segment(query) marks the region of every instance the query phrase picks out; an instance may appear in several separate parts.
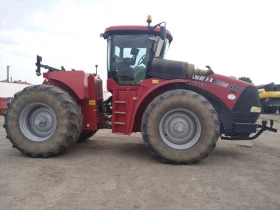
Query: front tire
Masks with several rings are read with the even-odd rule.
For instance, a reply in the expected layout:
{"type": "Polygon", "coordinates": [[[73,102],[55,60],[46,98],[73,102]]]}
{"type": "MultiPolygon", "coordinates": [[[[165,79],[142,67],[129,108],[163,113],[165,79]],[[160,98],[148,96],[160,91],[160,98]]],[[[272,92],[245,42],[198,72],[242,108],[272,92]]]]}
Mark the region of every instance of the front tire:
{"type": "Polygon", "coordinates": [[[148,106],[142,117],[142,133],[143,139],[152,154],[161,161],[176,164],[189,164],[197,162],[204,158],[214,149],[219,136],[220,123],[216,112],[211,104],[203,97],[192,91],[180,89],[166,92],[156,97],[148,106]]]}
{"type": "Polygon", "coordinates": [[[7,138],[12,142],[13,146],[25,154],[34,157],[50,157],[61,153],[64,151],[76,141],[82,129],[82,116],[80,107],[72,97],[66,92],[58,87],[46,85],[37,85],[28,87],[17,93],[8,105],[8,108],[5,114],[5,120],[4,127],[7,133],[7,138]]]}

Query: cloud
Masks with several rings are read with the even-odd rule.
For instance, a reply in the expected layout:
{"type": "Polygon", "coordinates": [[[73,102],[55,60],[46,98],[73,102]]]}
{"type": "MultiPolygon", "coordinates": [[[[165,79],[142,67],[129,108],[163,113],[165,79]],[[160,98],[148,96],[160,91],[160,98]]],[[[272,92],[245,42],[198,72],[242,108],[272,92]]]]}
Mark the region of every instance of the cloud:
{"type": "Polygon", "coordinates": [[[46,13],[50,13],[55,4],[55,2],[59,2],[59,0],[58,1],[50,0],[46,1],[42,0],[32,1],[34,0],[12,0],[14,1],[6,0],[1,0],[0,5],[0,22],[1,30],[11,30],[19,28],[28,29],[29,31],[33,29],[33,21],[34,15],[36,12],[40,12],[42,11],[46,13]]]}
{"type": "Polygon", "coordinates": [[[35,84],[41,83],[43,79],[35,75],[35,59],[37,54],[42,55],[44,64],[50,65],[59,68],[62,64],[67,68],[83,69],[87,72],[95,72],[95,64],[99,64],[99,72],[104,80],[106,79],[106,42],[99,37],[106,27],[113,25],[145,25],[146,15],[151,14],[153,18],[153,24],[163,21],[167,21],[167,28],[172,32],[174,39],[168,54],[168,59],[180,60],[193,63],[202,68],[206,65],[210,65],[217,73],[233,76],[248,76],[256,83],[267,83],[276,80],[275,71],[278,66],[278,58],[280,47],[278,24],[280,16],[277,10],[277,1],[270,1],[266,4],[262,1],[241,1],[237,0],[232,2],[215,0],[211,1],[187,1],[183,3],[176,0],[168,4],[162,1],[142,1],[138,4],[125,0],[115,1],[67,0],[51,0],[47,1],[39,0],[1,0],[0,5],[0,80],[6,77],[5,69],[7,65],[11,65],[11,75],[16,78],[29,81],[35,84]]]}

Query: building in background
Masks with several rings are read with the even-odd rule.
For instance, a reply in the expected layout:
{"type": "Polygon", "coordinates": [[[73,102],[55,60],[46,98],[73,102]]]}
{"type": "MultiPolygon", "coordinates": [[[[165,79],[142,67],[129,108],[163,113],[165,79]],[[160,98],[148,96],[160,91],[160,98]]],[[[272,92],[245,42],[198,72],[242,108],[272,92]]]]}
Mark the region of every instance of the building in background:
{"type": "Polygon", "coordinates": [[[9,101],[14,95],[16,93],[20,91],[26,87],[31,85],[31,84],[27,82],[23,82],[19,80],[19,81],[10,82],[6,82],[6,80],[2,81],[0,81],[0,115],[3,115],[7,107],[7,104],[9,101]]]}
{"type": "MultiPolygon", "coordinates": [[[[16,93],[22,90],[26,87],[31,85],[30,83],[21,81],[7,82],[7,80],[2,80],[4,81],[0,81],[0,115],[3,115],[7,107],[7,105],[9,101],[14,95],[16,93]]],[[[103,94],[104,100],[108,99],[112,94],[110,92],[106,91],[104,91],[103,94]]]]}

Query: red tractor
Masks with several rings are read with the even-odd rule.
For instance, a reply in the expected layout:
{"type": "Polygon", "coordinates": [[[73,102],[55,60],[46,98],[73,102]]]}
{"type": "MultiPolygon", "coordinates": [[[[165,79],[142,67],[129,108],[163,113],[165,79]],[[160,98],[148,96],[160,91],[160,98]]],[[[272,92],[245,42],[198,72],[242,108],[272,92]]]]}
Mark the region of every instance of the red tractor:
{"type": "Polygon", "coordinates": [[[62,67],[58,69],[41,64],[42,58],[37,56],[36,70],[37,76],[41,75],[41,66],[49,71],[43,74],[45,79],[42,85],[36,85],[28,87],[17,93],[9,103],[5,116],[4,127],[7,133],[7,138],[12,142],[13,146],[25,154],[34,157],[50,157],[61,153],[76,142],[88,139],[100,129],[112,129],[112,133],[122,133],[128,135],[134,132],[141,132],[145,143],[151,153],[161,161],[176,164],[189,164],[197,162],[206,157],[214,149],[218,139],[237,140],[247,140],[254,139],[266,130],[277,132],[273,127],[273,120],[268,127],[265,120],[261,125],[255,124],[261,112],[258,90],[254,85],[228,77],[216,74],[207,66],[208,70],[197,69],[190,63],[163,59],[173,38],[171,34],[165,27],[165,22],[151,26],[151,19],[147,18],[148,26],[115,26],[107,28],[101,35],[107,42],[107,90],[113,94],[107,100],[103,100],[103,92],[102,81],[97,74],[91,74],[76,70],[67,71],[62,67]]]}

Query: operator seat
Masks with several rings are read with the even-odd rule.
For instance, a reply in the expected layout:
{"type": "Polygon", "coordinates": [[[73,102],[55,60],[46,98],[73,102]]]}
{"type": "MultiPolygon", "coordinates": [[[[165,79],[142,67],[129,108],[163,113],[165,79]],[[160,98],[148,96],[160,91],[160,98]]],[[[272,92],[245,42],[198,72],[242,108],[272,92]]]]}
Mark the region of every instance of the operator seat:
{"type": "Polygon", "coordinates": [[[133,63],[133,59],[131,58],[125,58],[117,61],[116,66],[118,81],[119,84],[131,84],[135,81],[134,68],[131,67],[132,63],[133,63]]]}

